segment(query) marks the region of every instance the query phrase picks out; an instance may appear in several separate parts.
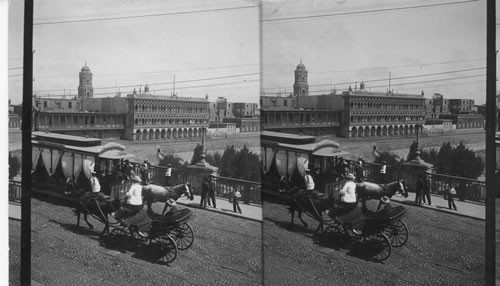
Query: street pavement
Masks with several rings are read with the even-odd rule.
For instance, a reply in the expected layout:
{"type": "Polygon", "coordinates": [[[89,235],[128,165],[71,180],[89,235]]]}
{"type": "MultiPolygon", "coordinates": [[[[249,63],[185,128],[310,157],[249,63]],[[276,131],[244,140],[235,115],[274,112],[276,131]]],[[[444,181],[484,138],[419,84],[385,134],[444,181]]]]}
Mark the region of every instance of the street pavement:
{"type": "MultiPolygon", "coordinates": [[[[362,243],[344,236],[341,231],[335,230],[317,234],[313,233],[319,223],[306,215],[302,215],[308,226],[303,226],[297,218],[291,226],[291,215],[288,209],[288,205],[278,201],[265,200],[263,206],[264,215],[263,224],[264,285],[485,285],[484,280],[485,262],[484,258],[485,242],[484,230],[485,224],[484,220],[445,211],[436,207],[419,207],[411,204],[403,206],[408,210],[402,219],[408,228],[408,239],[406,244],[401,247],[393,247],[390,257],[381,263],[370,260],[368,253],[364,251],[362,243]]],[[[372,200],[369,209],[376,208],[378,201],[372,200]]],[[[396,206],[401,204],[394,199],[390,204],[396,206]]],[[[439,205],[436,197],[434,203],[439,205]]]]}
{"type": "MultiPolygon", "coordinates": [[[[421,207],[437,211],[449,213],[467,217],[485,220],[485,205],[481,203],[469,201],[460,201],[456,199],[454,200],[457,207],[457,211],[448,208],[448,201],[444,200],[443,196],[435,195],[431,194],[431,206],[427,204],[422,203],[421,207]]],[[[394,196],[390,199],[408,205],[415,205],[415,193],[409,193],[408,198],[398,196],[394,196]]]]}
{"type": "MultiPolygon", "coordinates": [[[[103,224],[90,217],[89,221],[96,227],[91,230],[83,221],[78,228],[72,207],[49,198],[41,197],[31,202],[32,233],[31,253],[32,259],[32,280],[42,285],[193,285],[262,285],[262,242],[261,237],[262,223],[202,209],[189,207],[194,213],[188,221],[194,232],[194,242],[191,248],[178,252],[176,261],[168,265],[159,264],[150,257],[148,245],[138,243],[125,237],[115,236],[116,240],[100,239],[99,234],[103,228],[103,224]]],[[[163,208],[163,203],[153,203],[153,210],[158,214],[163,208]]],[[[10,238],[12,242],[19,241],[19,234],[10,238]]],[[[20,222],[11,218],[10,223],[15,224],[20,222]]],[[[184,203],[199,203],[198,200],[184,203]]],[[[179,203],[179,208],[187,208],[179,203]]]]}
{"type": "Polygon", "coordinates": [[[200,210],[204,210],[242,218],[252,220],[259,222],[262,222],[262,206],[257,204],[246,204],[240,201],[239,205],[242,211],[241,214],[233,211],[233,204],[229,202],[227,198],[216,197],[216,204],[217,208],[209,207],[202,209],[200,208],[200,204],[201,196],[195,194],[193,201],[183,197],[177,200],[177,203],[191,207],[195,207],[200,209],[200,210]]]}

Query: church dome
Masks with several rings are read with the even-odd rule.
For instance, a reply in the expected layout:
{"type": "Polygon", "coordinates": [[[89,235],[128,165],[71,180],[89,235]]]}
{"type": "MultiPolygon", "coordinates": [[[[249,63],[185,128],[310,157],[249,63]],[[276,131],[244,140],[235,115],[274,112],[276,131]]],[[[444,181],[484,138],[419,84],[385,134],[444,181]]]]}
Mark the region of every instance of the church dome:
{"type": "Polygon", "coordinates": [[[90,70],[90,69],[86,64],[85,62],[85,64],[82,68],[81,71],[84,72],[84,71],[89,72],[90,70]]]}
{"type": "Polygon", "coordinates": [[[297,65],[296,69],[299,70],[306,70],[306,68],[304,64],[302,64],[302,59],[300,59],[300,63],[297,65]]]}

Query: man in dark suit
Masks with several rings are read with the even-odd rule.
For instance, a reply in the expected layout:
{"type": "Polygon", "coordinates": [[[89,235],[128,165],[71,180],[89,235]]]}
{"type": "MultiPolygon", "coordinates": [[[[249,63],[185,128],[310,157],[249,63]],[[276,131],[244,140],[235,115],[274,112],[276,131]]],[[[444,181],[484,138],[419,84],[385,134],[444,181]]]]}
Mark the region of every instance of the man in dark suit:
{"type": "Polygon", "coordinates": [[[215,209],[216,207],[215,194],[216,186],[215,181],[215,177],[212,175],[210,175],[209,178],[209,186],[208,197],[209,205],[211,200],[212,202],[212,204],[215,209]]]}
{"type": "Polygon", "coordinates": [[[201,195],[200,204],[200,208],[206,208],[207,204],[207,198],[210,186],[209,183],[209,177],[205,177],[203,180],[202,184],[201,195]]]}

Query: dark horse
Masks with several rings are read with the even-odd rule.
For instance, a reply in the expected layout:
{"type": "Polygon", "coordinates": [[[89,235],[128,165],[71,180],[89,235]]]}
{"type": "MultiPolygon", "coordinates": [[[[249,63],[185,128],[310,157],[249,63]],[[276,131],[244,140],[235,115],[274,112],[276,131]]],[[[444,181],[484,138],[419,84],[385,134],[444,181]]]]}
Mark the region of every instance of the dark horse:
{"type": "Polygon", "coordinates": [[[191,200],[193,200],[194,196],[191,190],[190,183],[169,187],[164,187],[152,184],[147,185],[143,186],[142,191],[143,201],[147,204],[148,208],[148,212],[151,212],[151,204],[156,201],[159,202],[164,202],[165,206],[162,212],[162,216],[164,214],[167,208],[167,204],[165,202],[169,199],[177,200],[179,198],[184,195],[191,200]]]}
{"type": "MultiPolygon", "coordinates": [[[[366,201],[370,199],[376,199],[378,200],[385,196],[391,198],[394,194],[399,193],[406,198],[408,197],[408,193],[406,184],[404,179],[386,184],[385,187],[376,183],[366,182],[356,183],[356,191],[358,195],[358,201],[362,201],[362,210],[365,211],[366,209],[366,201]]],[[[380,203],[379,206],[380,209],[380,203]]]]}
{"type": "Polygon", "coordinates": [[[311,194],[305,193],[305,190],[296,190],[291,192],[291,198],[289,208],[290,213],[291,211],[291,225],[295,224],[294,223],[294,218],[295,210],[298,214],[298,217],[303,225],[307,227],[307,223],[302,219],[302,213],[304,212],[319,222],[319,224],[315,232],[316,233],[321,230],[323,230],[323,217],[322,213],[331,208],[335,202],[335,198],[315,191],[311,194]]]}
{"type": "MultiPolygon", "coordinates": [[[[318,226],[315,233],[323,229],[324,222],[322,213],[325,212],[335,206],[337,199],[323,194],[316,191],[311,194],[306,194],[304,190],[297,191],[296,189],[288,192],[291,196],[291,199],[289,209],[291,213],[291,224],[294,225],[294,214],[296,210],[299,218],[305,227],[307,224],[302,218],[302,212],[304,212],[319,222],[318,226]]],[[[356,191],[358,195],[358,201],[362,202],[363,206],[362,210],[366,210],[366,200],[371,199],[380,199],[384,196],[392,197],[396,193],[398,192],[405,197],[408,197],[406,185],[404,180],[394,182],[390,183],[383,187],[377,184],[368,182],[356,183],[356,191]]]]}
{"type": "Polygon", "coordinates": [[[97,195],[86,191],[80,188],[73,187],[71,190],[71,194],[77,201],[77,205],[74,211],[77,216],[77,228],[80,223],[80,215],[83,214],[84,220],[91,229],[93,229],[93,225],[90,224],[88,220],[88,215],[91,215],[103,223],[106,226],[100,234],[101,238],[104,234],[109,232],[109,223],[108,216],[112,213],[119,209],[121,204],[119,198],[113,198],[100,194],[97,195]]]}

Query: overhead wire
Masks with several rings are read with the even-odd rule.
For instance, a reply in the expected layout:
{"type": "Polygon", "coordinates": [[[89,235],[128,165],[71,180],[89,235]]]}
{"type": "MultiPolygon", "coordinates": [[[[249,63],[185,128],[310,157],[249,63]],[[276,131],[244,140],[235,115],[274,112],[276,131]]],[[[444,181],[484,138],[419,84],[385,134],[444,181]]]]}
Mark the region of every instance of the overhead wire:
{"type": "MultiPolygon", "coordinates": [[[[484,77],[487,75],[485,74],[482,74],[478,75],[474,75],[457,77],[441,79],[437,79],[421,81],[412,82],[396,83],[391,83],[391,87],[396,86],[402,86],[416,84],[428,83],[437,82],[447,81],[454,80],[470,78],[479,77],[484,77]]],[[[379,88],[383,87],[386,88],[389,86],[385,84],[383,85],[377,85],[368,87],[371,89],[374,88],[379,88]]],[[[313,93],[322,92],[330,92],[333,90],[330,89],[326,90],[317,90],[309,91],[313,93]]]]}
{"type": "MultiPolygon", "coordinates": [[[[224,76],[217,77],[203,78],[187,80],[171,81],[167,82],[151,83],[146,83],[151,86],[158,85],[172,84],[192,82],[223,79],[230,78],[246,76],[258,75],[261,73],[249,73],[245,74],[241,74],[224,76]]],[[[94,90],[105,89],[128,88],[126,87],[137,87],[138,85],[139,84],[135,84],[131,85],[119,85],[104,87],[95,87],[93,88],[94,90]]],[[[51,90],[34,90],[37,92],[51,92],[62,91],[65,89],[55,89],[51,90]]]]}
{"type": "Polygon", "coordinates": [[[264,22],[273,22],[293,20],[330,17],[351,15],[366,14],[372,13],[387,12],[405,10],[425,8],[443,6],[450,5],[463,4],[473,2],[477,2],[480,0],[463,0],[465,1],[446,2],[421,5],[409,6],[389,8],[376,9],[357,11],[347,12],[343,12],[324,14],[315,15],[297,16],[292,17],[274,18],[265,18],[260,21],[264,22]]]}
{"type": "Polygon", "coordinates": [[[77,23],[95,22],[104,21],[109,21],[129,19],[133,19],[153,17],[160,17],[177,15],[196,14],[198,13],[217,12],[235,10],[253,8],[259,7],[257,6],[239,6],[237,7],[215,8],[211,9],[195,10],[189,11],[173,12],[165,13],[149,14],[135,15],[114,17],[92,18],[88,19],[74,20],[54,21],[40,22],[35,22],[33,26],[52,25],[58,24],[77,23]]]}
{"type": "MultiPolygon", "coordinates": [[[[394,69],[410,67],[417,67],[435,65],[448,64],[465,62],[485,60],[487,59],[483,57],[484,58],[470,59],[462,60],[446,61],[431,63],[416,64],[399,66],[376,67],[372,68],[354,69],[337,70],[325,71],[307,71],[311,74],[327,73],[348,72],[359,71],[389,69],[394,69]]],[[[263,73],[267,76],[283,75],[290,76],[290,73],[263,73]]]]}
{"type": "MultiPolygon", "coordinates": [[[[395,77],[391,77],[390,80],[395,80],[413,78],[423,77],[428,76],[441,75],[445,74],[462,72],[487,69],[485,68],[487,67],[481,67],[477,68],[473,68],[457,70],[453,70],[449,71],[434,73],[423,74],[407,76],[395,77]]],[[[347,82],[342,82],[323,84],[317,84],[309,85],[309,87],[320,86],[344,85],[358,83],[356,82],[358,81],[351,81],[347,82]]],[[[390,79],[388,78],[382,78],[384,79],[364,80],[365,83],[370,82],[386,81],[390,79]]],[[[282,89],[282,87],[271,87],[267,88],[262,88],[266,90],[271,89],[282,89]]]]}

